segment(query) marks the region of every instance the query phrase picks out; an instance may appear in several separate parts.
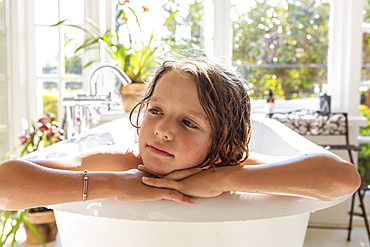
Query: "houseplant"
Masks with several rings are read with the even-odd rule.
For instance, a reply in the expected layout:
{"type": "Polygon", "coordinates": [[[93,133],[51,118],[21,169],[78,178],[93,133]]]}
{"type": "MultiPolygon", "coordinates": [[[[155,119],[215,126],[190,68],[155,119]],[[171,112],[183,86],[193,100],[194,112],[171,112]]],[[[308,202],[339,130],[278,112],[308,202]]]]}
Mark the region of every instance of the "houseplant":
{"type": "MultiPolygon", "coordinates": [[[[119,67],[126,73],[133,83],[137,84],[141,83],[143,85],[128,85],[120,89],[120,93],[133,96],[142,94],[145,89],[145,83],[151,75],[150,71],[158,65],[158,53],[163,46],[162,45],[166,40],[166,38],[157,39],[154,34],[155,28],[148,33],[143,31],[142,20],[149,11],[148,7],[142,6],[141,10],[135,9],[128,0],[126,0],[116,5],[115,28],[102,32],[98,24],[89,19],[85,19],[87,27],[70,24],[66,24],[66,19],[52,26],[63,25],[83,30],[85,34],[84,42],[74,50],[74,55],[72,64],[78,59],[91,49],[98,49],[105,47],[106,52],[110,55],[115,65],[119,67]]],[[[162,25],[153,25],[152,22],[150,26],[162,27],[166,26],[169,21],[172,20],[177,12],[173,12],[167,17],[162,25]]],[[[102,61],[88,61],[83,67],[85,68],[96,62],[102,61]]],[[[68,45],[69,41],[65,43],[68,45]]]]}
{"type": "MultiPolygon", "coordinates": [[[[27,243],[34,244],[41,244],[45,247],[45,243],[55,240],[55,238],[57,231],[55,220],[53,215],[53,211],[44,207],[43,207],[14,211],[1,210],[0,213],[2,224],[0,228],[0,246],[3,246],[6,242],[10,242],[10,246],[14,246],[16,242],[17,233],[23,223],[25,228],[27,237],[27,243]],[[40,216],[43,220],[39,220],[40,216]]],[[[20,149],[20,157],[63,140],[64,138],[64,132],[59,123],[55,121],[55,116],[52,114],[46,114],[46,116],[41,118],[35,123],[33,123],[29,126],[25,127],[23,135],[20,138],[20,145],[15,150],[20,149]]]]}
{"type": "Polygon", "coordinates": [[[30,223],[26,217],[27,210],[10,211],[5,210],[1,210],[0,213],[1,220],[0,237],[0,246],[2,246],[6,243],[10,243],[10,246],[13,247],[17,241],[17,233],[20,228],[22,223],[28,226],[30,230],[43,246],[46,246],[44,241],[42,237],[39,233],[37,229],[30,223]]]}

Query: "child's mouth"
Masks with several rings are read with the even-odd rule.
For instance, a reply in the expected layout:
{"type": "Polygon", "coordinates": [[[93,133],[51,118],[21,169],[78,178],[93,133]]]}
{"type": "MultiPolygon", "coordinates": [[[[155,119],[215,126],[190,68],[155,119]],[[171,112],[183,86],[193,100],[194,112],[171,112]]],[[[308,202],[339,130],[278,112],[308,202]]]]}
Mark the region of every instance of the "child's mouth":
{"type": "Polygon", "coordinates": [[[153,153],[161,156],[169,157],[173,157],[175,156],[171,154],[166,151],[163,150],[158,147],[156,147],[152,145],[148,145],[148,149],[153,153]]]}

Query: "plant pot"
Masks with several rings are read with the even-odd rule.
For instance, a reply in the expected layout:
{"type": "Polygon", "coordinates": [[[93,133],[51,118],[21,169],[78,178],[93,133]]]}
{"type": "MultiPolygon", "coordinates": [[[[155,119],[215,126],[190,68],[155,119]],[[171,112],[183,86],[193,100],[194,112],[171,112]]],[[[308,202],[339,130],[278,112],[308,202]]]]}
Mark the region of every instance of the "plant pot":
{"type": "MultiPolygon", "coordinates": [[[[31,224],[35,227],[43,239],[45,243],[52,242],[50,241],[55,241],[57,232],[57,228],[56,221],[54,216],[54,212],[51,210],[46,210],[48,211],[36,212],[29,212],[26,216],[26,217],[31,224]]],[[[39,246],[40,242],[34,234],[28,227],[29,226],[25,225],[26,234],[27,238],[26,242],[29,244],[34,244],[39,246]]]]}
{"type": "Polygon", "coordinates": [[[122,88],[121,92],[122,96],[122,100],[125,113],[126,112],[130,112],[133,108],[141,99],[144,95],[147,88],[147,84],[143,83],[130,83],[122,88]]]}

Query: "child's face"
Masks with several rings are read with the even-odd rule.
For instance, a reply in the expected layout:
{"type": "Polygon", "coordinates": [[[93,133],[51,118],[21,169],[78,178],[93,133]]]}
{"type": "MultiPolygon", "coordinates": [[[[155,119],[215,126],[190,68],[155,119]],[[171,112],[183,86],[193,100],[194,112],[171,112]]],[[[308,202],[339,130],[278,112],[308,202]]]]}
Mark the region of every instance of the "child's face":
{"type": "Polygon", "coordinates": [[[200,104],[197,94],[195,83],[192,79],[185,74],[171,71],[166,73],[157,83],[147,109],[140,129],[139,140],[140,155],[146,168],[158,174],[167,174],[175,170],[183,169],[193,167],[199,165],[205,158],[209,151],[211,144],[211,129],[206,114],[200,104]]]}

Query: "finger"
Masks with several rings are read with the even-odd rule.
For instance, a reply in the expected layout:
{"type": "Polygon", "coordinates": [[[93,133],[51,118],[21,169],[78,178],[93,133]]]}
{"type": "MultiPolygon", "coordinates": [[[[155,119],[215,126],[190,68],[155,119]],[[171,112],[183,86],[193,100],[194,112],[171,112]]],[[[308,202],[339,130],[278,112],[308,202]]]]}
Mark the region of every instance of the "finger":
{"type": "Polygon", "coordinates": [[[162,178],[164,178],[174,180],[181,180],[198,173],[202,171],[202,168],[192,168],[190,169],[178,170],[170,173],[162,178]]]}
{"type": "Polygon", "coordinates": [[[177,191],[173,190],[164,189],[160,189],[159,192],[161,196],[162,199],[171,200],[180,203],[184,204],[191,205],[195,204],[195,199],[191,197],[186,196],[177,191]]]}
{"type": "Polygon", "coordinates": [[[170,189],[177,190],[181,189],[180,188],[180,183],[176,181],[169,179],[161,179],[146,177],[142,177],[142,182],[145,184],[153,187],[170,189]]]}

